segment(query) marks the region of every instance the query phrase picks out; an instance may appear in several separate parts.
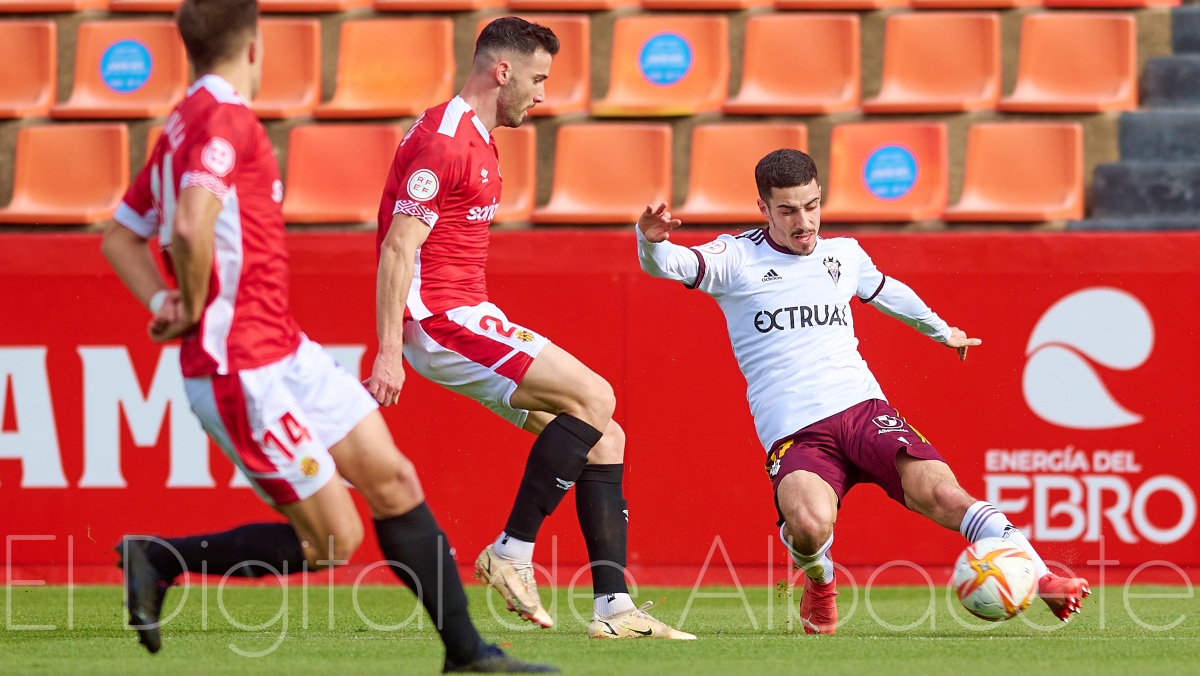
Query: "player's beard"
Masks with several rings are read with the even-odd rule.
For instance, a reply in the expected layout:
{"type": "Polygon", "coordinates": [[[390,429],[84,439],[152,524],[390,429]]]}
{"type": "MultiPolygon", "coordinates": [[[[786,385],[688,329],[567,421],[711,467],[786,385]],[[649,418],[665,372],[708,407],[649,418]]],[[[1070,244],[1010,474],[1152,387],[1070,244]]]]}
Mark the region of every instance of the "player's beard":
{"type": "Polygon", "coordinates": [[[524,120],[525,107],[515,93],[511,85],[507,85],[501,88],[497,100],[498,117],[497,121],[498,126],[513,127],[518,127],[524,120]]]}

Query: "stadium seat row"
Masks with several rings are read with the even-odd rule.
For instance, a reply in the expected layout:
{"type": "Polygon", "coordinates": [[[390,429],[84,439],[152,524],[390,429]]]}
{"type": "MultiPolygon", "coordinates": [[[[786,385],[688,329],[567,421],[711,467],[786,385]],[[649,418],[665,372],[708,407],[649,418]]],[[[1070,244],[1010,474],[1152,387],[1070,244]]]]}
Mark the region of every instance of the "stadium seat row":
{"type": "MultiPolygon", "coordinates": [[[[826,222],[902,222],[938,218],[950,221],[1033,222],[1083,217],[1083,132],[1075,122],[978,123],[969,128],[963,189],[959,203],[947,209],[948,177],[947,129],[942,123],[865,123],[836,125],[833,129],[823,217],[826,222]]],[[[536,206],[536,131],[530,126],[496,129],[505,191],[495,220],[582,224],[631,224],[646,205],[672,201],[672,127],[666,123],[611,123],[563,124],[557,131],[551,197],[544,206],[536,206]]],[[[111,217],[129,180],[128,133],[124,124],[59,124],[24,128],[18,132],[13,199],[0,213],[0,223],[92,223],[111,217]]],[[[387,124],[323,124],[296,126],[290,131],[283,208],[288,223],[335,223],[372,221],[376,216],[382,184],[404,128],[387,124]]],[[[715,224],[759,222],[752,169],[763,155],[782,146],[808,150],[807,127],[797,123],[700,124],[693,128],[686,201],[671,210],[686,222],[715,224]]],[[[161,130],[154,128],[148,141],[152,144],[161,130]]]]}
{"type": "MultiPolygon", "coordinates": [[[[652,10],[691,10],[730,11],[769,7],[785,10],[848,10],[861,11],[888,8],[914,7],[920,9],[999,9],[1034,6],[1058,8],[1133,8],[1179,6],[1180,0],[772,0],[429,0],[259,0],[263,12],[302,13],[327,13],[369,8],[387,12],[450,12],[501,9],[516,11],[601,11],[637,7],[652,10]]],[[[181,4],[181,0],[0,0],[0,13],[44,13],[107,9],[114,12],[172,12],[181,4]]]]}
{"type": "MultiPolygon", "coordinates": [[[[861,101],[859,15],[781,13],[753,16],[746,23],[741,90],[729,99],[728,19],[718,14],[646,15],[618,17],[614,25],[609,89],[603,100],[591,101],[590,26],[586,15],[527,15],[555,29],[564,44],[547,83],[547,98],[532,114],[553,115],[590,112],[595,117],[662,117],[721,111],[743,115],[820,114],[861,108],[868,113],[939,113],[986,109],[1022,112],[1071,113],[1137,109],[1137,26],[1129,14],[1060,12],[1029,14],[1023,18],[1016,85],[1011,95],[1001,98],[1000,16],[992,12],[900,13],[887,18],[881,88],[877,96],[861,101]]],[[[263,90],[253,104],[260,117],[274,119],[311,114],[319,118],[382,118],[412,116],[452,96],[455,70],[453,22],[446,18],[347,20],[341,27],[335,94],[322,103],[320,23],[314,19],[264,19],[265,54],[263,90]]],[[[186,58],[177,31],[169,20],[122,21],[83,22],[78,29],[74,88],[68,101],[55,106],[55,25],[48,21],[0,21],[0,118],[49,114],[57,118],[140,118],[164,116],[183,94],[188,80],[186,58]]]]}

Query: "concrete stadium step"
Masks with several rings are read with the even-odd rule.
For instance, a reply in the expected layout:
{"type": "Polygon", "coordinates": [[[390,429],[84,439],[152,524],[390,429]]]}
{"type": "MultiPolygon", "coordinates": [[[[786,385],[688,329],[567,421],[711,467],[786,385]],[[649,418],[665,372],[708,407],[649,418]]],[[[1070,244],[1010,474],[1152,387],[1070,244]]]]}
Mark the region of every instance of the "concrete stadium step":
{"type": "Polygon", "coordinates": [[[1166,217],[1191,218],[1194,227],[1200,226],[1200,161],[1149,162],[1145,161],[1123,161],[1115,164],[1103,164],[1097,167],[1093,182],[1093,202],[1092,217],[1100,219],[1115,218],[1128,218],[1132,219],[1166,217]]]}
{"type": "Polygon", "coordinates": [[[1147,61],[1141,79],[1142,106],[1146,107],[1200,108],[1200,53],[1151,58],[1147,61]]]}
{"type": "Polygon", "coordinates": [[[1175,8],[1172,12],[1172,44],[1174,53],[1178,55],[1188,53],[1200,53],[1200,4],[1175,8]]]}
{"type": "Polygon", "coordinates": [[[1200,108],[1193,110],[1159,110],[1141,111],[1123,114],[1119,121],[1119,149],[1121,161],[1192,161],[1200,159],[1200,108]]]}

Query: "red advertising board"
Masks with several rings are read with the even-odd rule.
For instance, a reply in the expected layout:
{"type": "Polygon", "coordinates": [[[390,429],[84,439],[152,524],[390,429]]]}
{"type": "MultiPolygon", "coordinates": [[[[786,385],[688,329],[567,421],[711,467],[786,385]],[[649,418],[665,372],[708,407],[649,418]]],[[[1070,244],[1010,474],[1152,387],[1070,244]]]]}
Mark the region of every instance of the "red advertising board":
{"type": "MultiPolygon", "coordinates": [[[[908,283],[944,318],[984,341],[966,361],[869,307],[854,307],[862,352],[891,400],[944,454],[968,491],[1005,511],[1048,559],[1086,570],[1102,559],[1123,570],[1160,560],[1191,570],[1200,567],[1195,501],[1200,475],[1193,433],[1200,402],[1200,353],[1192,348],[1200,329],[1200,234],[864,234],[857,237],[884,272],[908,283]]],[[[275,518],[204,437],[185,404],[174,348],[156,346],[145,336],[146,315],[107,269],[95,235],[8,235],[0,236],[0,530],[5,539],[4,559],[27,577],[60,580],[69,562],[75,581],[115,579],[109,547],[125,532],[177,535],[275,518]]],[[[736,571],[784,570],[769,485],[720,311],[704,294],[648,277],[638,269],[632,231],[494,232],[488,273],[492,298],[516,322],[537,328],[614,383],[626,444],[631,570],[646,581],[691,585],[701,570],[716,571],[705,581],[724,582],[736,571]]],[[[464,559],[493,539],[507,515],[532,438],[470,402],[412,375],[398,405],[384,413],[399,444],[419,468],[429,501],[464,559]]],[[[364,374],[374,356],[374,237],[367,233],[292,233],[293,305],[302,328],[364,374]]],[[[906,512],[873,486],[852,490],[839,516],[834,560],[853,569],[904,559],[923,566],[948,566],[963,546],[962,537],[906,512]]],[[[573,569],[586,560],[570,497],[544,528],[537,559],[573,569]]],[[[715,233],[678,234],[681,244],[702,243],[715,233]]],[[[379,553],[369,541],[355,560],[370,563],[379,553]]]]}

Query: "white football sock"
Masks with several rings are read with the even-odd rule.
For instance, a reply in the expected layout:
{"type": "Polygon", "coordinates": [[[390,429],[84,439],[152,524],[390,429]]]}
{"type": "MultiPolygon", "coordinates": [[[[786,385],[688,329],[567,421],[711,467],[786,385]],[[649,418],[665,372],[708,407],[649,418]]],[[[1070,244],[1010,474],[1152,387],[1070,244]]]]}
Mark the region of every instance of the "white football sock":
{"type": "Polygon", "coordinates": [[[606,618],[610,618],[616,615],[634,610],[636,607],[628,593],[615,593],[596,597],[594,600],[594,611],[596,615],[606,618]]]}
{"type": "Polygon", "coordinates": [[[501,557],[514,561],[527,562],[531,562],[534,549],[534,543],[521,540],[502,532],[495,542],[493,548],[494,552],[501,557]]]}
{"type": "Polygon", "coordinates": [[[1014,542],[1028,553],[1033,561],[1038,579],[1049,572],[1048,568],[1029,542],[1021,532],[1013,526],[1006,516],[989,503],[984,501],[978,501],[968,508],[960,528],[960,533],[972,543],[984,538],[997,537],[1014,542]]]}
{"type": "Polygon", "coordinates": [[[787,548],[794,562],[812,579],[822,583],[830,583],[834,577],[834,569],[832,560],[828,553],[833,541],[833,535],[821,546],[817,552],[811,555],[802,554],[793,549],[785,534],[785,526],[780,526],[780,538],[787,548]]]}

